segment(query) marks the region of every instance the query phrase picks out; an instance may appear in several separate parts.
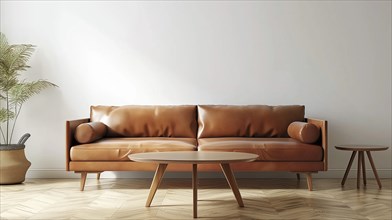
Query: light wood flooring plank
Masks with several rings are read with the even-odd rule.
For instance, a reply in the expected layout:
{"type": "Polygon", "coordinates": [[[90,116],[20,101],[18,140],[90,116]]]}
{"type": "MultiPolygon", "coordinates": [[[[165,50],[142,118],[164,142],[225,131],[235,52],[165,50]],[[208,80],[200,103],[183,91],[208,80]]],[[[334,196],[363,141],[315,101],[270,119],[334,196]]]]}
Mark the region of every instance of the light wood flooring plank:
{"type": "MultiPolygon", "coordinates": [[[[87,179],[85,191],[79,191],[79,179],[27,179],[23,185],[0,185],[0,220],[33,219],[41,220],[52,219],[192,219],[192,179],[164,179],[156,193],[151,208],[144,207],[149,191],[151,179],[104,179],[98,180],[87,179]]],[[[383,188],[379,191],[376,179],[368,179],[366,188],[357,189],[355,179],[348,179],[344,187],[341,187],[340,179],[314,179],[314,191],[307,191],[306,178],[299,181],[292,179],[238,179],[237,182],[245,204],[243,208],[239,207],[225,179],[199,179],[198,206],[198,216],[203,219],[347,219],[356,219],[381,220],[392,219],[392,179],[382,179],[383,188]]]]}

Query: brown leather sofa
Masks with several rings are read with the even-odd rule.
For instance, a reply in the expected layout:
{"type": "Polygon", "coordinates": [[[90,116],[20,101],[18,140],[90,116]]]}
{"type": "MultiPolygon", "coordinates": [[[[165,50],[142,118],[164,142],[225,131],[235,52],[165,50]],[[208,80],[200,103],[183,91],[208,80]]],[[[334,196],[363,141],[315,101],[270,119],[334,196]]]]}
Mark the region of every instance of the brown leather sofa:
{"type": "MultiPolygon", "coordinates": [[[[312,173],[327,170],[327,121],[315,119],[305,118],[305,107],[300,105],[280,106],[252,105],[247,106],[221,105],[182,105],[178,106],[90,106],[90,118],[66,121],[66,170],[81,173],[81,190],[84,189],[87,173],[97,173],[98,180],[101,172],[108,171],[155,171],[156,164],[134,162],[129,160],[128,154],[144,152],[175,151],[229,151],[254,153],[260,155],[256,161],[248,163],[237,163],[232,165],[233,171],[285,171],[297,173],[299,179],[299,173],[306,173],[309,190],[312,190],[312,173]]],[[[168,171],[191,171],[191,165],[173,165],[168,166],[168,171]]],[[[202,171],[220,171],[219,166],[215,165],[201,164],[198,169],[202,171]]]]}

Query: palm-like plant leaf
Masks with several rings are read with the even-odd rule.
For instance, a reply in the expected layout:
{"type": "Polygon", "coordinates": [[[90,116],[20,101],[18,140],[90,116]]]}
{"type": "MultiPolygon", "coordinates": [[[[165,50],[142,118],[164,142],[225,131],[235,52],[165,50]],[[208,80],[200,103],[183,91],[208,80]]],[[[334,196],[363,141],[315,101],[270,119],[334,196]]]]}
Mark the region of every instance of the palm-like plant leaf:
{"type": "Polygon", "coordinates": [[[3,33],[0,33],[0,51],[1,55],[5,53],[5,52],[9,46],[7,39],[3,33]]]}
{"type": "Polygon", "coordinates": [[[0,75],[0,89],[6,91],[7,91],[11,88],[18,83],[17,77],[19,76],[18,71],[25,70],[30,67],[26,64],[29,59],[34,51],[34,46],[29,44],[13,45],[9,45],[5,35],[1,33],[0,38],[0,75]]]}
{"type": "Polygon", "coordinates": [[[7,120],[11,120],[15,118],[15,113],[6,109],[7,108],[1,108],[0,111],[0,123],[6,122],[7,120]]]}
{"type": "Polygon", "coordinates": [[[26,82],[20,83],[14,86],[9,90],[10,100],[12,105],[21,104],[22,104],[35,94],[37,94],[42,91],[42,90],[52,86],[56,86],[56,85],[50,82],[43,80],[40,80],[32,82],[24,83],[26,82]]]}
{"type": "Polygon", "coordinates": [[[33,45],[26,44],[22,44],[20,45],[12,45],[8,47],[8,48],[2,56],[2,58],[5,57],[1,61],[3,64],[6,70],[7,75],[14,75],[15,72],[25,70],[30,67],[26,64],[29,59],[34,51],[35,50],[33,45]]]}
{"type": "Polygon", "coordinates": [[[14,128],[22,106],[24,102],[34,95],[49,87],[55,86],[57,85],[44,80],[40,80],[31,82],[19,81],[19,72],[24,71],[31,67],[26,64],[34,51],[34,45],[28,44],[9,45],[9,44],[4,34],[0,32],[0,101],[6,103],[0,105],[0,106],[4,108],[0,108],[0,123],[6,124],[6,128],[4,134],[1,126],[0,129],[5,144],[11,144],[14,128]],[[9,124],[12,119],[13,125],[9,124]]]}
{"type": "Polygon", "coordinates": [[[0,90],[5,92],[9,91],[12,87],[18,84],[18,80],[16,75],[12,76],[2,75],[0,77],[0,90]]]}

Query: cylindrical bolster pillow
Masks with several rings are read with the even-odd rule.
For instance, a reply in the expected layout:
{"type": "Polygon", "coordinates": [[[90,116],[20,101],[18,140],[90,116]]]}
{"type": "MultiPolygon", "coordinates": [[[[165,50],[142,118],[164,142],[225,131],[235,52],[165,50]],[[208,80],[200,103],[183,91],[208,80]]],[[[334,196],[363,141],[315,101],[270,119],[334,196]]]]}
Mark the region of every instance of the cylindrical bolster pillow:
{"type": "Polygon", "coordinates": [[[89,143],[104,137],[107,131],[107,126],[101,122],[88,122],[90,123],[86,123],[80,124],[76,129],[74,138],[80,143],[89,143]]]}
{"type": "Polygon", "coordinates": [[[320,129],[316,125],[304,122],[293,122],[289,125],[288,130],[288,134],[290,137],[300,141],[304,143],[312,143],[316,142],[319,138],[320,134],[320,129]]]}

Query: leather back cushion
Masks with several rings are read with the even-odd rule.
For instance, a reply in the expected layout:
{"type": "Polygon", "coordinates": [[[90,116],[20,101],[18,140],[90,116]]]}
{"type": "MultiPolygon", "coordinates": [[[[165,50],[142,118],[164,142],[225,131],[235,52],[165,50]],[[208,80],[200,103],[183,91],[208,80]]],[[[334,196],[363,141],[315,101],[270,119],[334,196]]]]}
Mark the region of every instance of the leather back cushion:
{"type": "Polygon", "coordinates": [[[287,130],[289,124],[295,121],[304,121],[305,107],[298,105],[276,106],[259,105],[239,106],[217,105],[202,105],[198,107],[199,118],[198,116],[199,123],[198,138],[219,137],[288,137],[287,130]]]}
{"type": "Polygon", "coordinates": [[[196,106],[185,105],[181,106],[144,106],[131,105],[127,106],[91,106],[90,116],[90,120],[94,122],[98,121],[107,125],[108,129],[107,136],[110,137],[188,137],[195,138],[197,131],[197,117],[196,106]]]}

